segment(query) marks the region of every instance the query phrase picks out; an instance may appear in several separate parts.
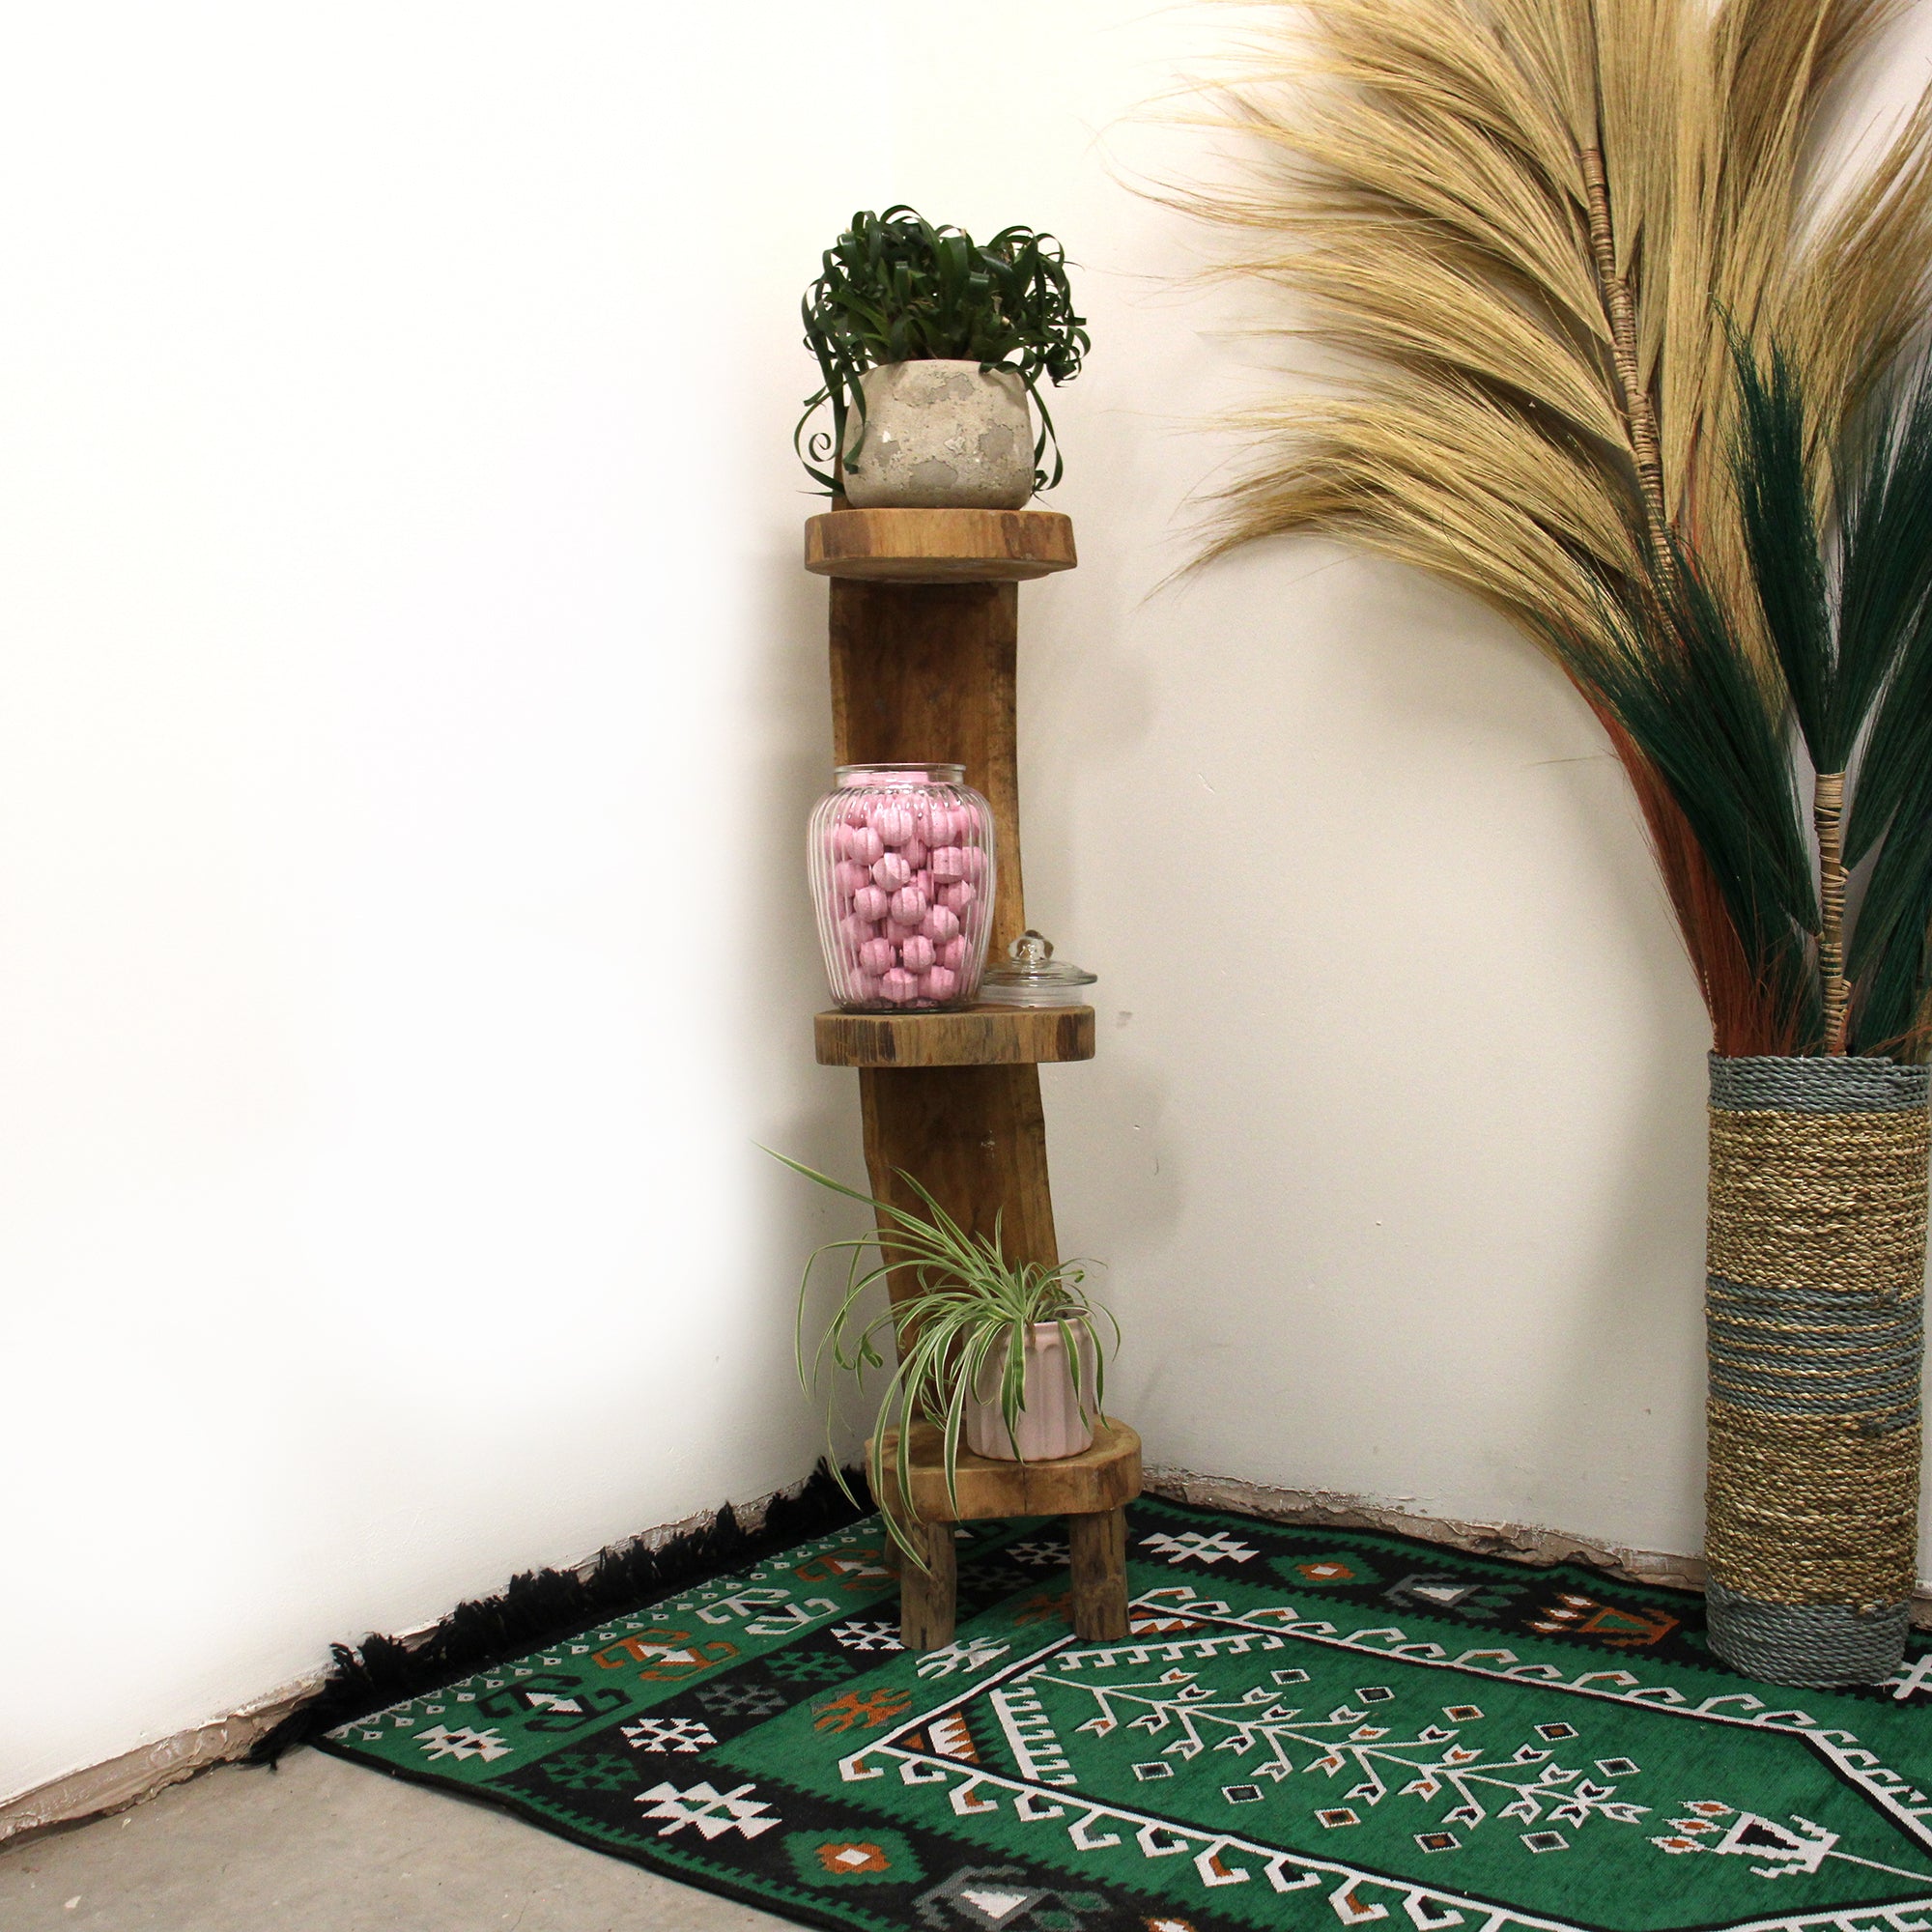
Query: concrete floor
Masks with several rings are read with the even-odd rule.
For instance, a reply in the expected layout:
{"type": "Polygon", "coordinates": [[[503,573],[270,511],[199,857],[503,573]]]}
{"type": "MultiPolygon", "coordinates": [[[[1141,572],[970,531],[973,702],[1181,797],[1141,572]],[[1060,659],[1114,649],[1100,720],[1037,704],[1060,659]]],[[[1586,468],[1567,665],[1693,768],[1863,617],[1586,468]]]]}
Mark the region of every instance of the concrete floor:
{"type": "Polygon", "coordinates": [[[128,1812],[0,1852],[0,1927],[8,1932],[770,1932],[788,1923],[564,1841],[490,1807],[398,1780],[305,1748],[285,1757],[277,1773],[226,1767],[166,1791],[128,1812]]]}

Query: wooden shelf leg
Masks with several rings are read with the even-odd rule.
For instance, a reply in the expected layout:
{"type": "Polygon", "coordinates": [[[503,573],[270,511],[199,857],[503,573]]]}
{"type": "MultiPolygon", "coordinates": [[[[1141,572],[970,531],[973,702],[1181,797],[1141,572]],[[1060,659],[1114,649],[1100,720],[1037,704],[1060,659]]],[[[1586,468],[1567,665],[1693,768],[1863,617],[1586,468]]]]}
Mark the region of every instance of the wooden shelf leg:
{"type": "Polygon", "coordinates": [[[925,1570],[907,1560],[901,1564],[901,1641],[909,1651],[934,1650],[952,1641],[955,1630],[956,1568],[952,1524],[915,1522],[910,1527],[910,1537],[925,1556],[925,1570]]]}
{"type": "Polygon", "coordinates": [[[1070,1558],[1072,1621],[1077,1635],[1086,1641],[1119,1641],[1128,1634],[1128,1607],[1125,1570],[1125,1509],[1118,1509],[1067,1517],[1070,1558]]]}

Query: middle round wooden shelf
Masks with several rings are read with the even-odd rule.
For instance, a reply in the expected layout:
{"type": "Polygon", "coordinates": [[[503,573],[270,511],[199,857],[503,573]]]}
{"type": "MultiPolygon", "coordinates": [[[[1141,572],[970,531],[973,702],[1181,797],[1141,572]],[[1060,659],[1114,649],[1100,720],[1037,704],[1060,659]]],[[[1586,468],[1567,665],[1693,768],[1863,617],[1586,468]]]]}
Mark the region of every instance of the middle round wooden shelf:
{"type": "Polygon", "coordinates": [[[829,1010],[815,1018],[816,1057],[820,1065],[871,1067],[921,1067],[1021,1065],[1090,1060],[1094,1054],[1094,1010],[1089,1006],[1031,1009],[985,1005],[954,1010],[908,1013],[829,1010]]]}

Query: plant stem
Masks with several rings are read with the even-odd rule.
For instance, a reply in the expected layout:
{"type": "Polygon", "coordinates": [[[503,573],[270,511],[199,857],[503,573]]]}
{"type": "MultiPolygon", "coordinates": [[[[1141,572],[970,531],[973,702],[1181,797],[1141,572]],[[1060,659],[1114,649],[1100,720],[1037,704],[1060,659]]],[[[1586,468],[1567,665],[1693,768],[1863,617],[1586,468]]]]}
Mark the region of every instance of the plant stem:
{"type": "Polygon", "coordinates": [[[1612,357],[1653,554],[1666,583],[1675,584],[1675,560],[1671,550],[1661,458],[1661,443],[1654,404],[1641,380],[1634,302],[1628,282],[1617,273],[1613,220],[1602,150],[1594,145],[1579,152],[1586,191],[1589,236],[1593,260],[1611,332],[1612,357]]]}
{"type": "Polygon", "coordinates": [[[1818,949],[1824,1011],[1826,1054],[1841,1055],[1845,1052],[1850,988],[1844,974],[1843,935],[1847,874],[1843,862],[1843,806],[1845,775],[1839,772],[1817,774],[1814,790],[1814,818],[1820,849],[1820,920],[1818,949]]]}

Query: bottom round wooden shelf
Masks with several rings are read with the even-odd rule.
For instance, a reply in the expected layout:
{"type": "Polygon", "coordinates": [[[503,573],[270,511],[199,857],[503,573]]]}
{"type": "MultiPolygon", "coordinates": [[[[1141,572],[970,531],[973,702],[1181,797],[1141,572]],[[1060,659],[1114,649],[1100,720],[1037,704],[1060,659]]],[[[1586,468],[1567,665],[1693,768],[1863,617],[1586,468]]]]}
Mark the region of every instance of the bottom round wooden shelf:
{"type": "Polygon", "coordinates": [[[1089,1006],[1023,1009],[1005,1006],[977,1006],[957,1010],[909,1013],[823,1011],[815,1019],[816,1057],[820,1065],[873,1067],[916,1067],[1021,1065],[1089,1060],[1094,1055],[1094,1010],[1089,1006]]]}
{"type": "MultiPolygon", "coordinates": [[[[1141,1493],[1142,1445],[1136,1431],[1115,1418],[1101,1418],[1090,1448],[1071,1457],[1024,1463],[981,1457],[961,1446],[955,1462],[956,1505],[946,1490],[941,1435],[931,1423],[915,1424],[909,1460],[912,1499],[919,1518],[925,1521],[963,1521],[993,1518],[1088,1514],[1119,1508],[1141,1493]]],[[[882,1449],[889,1506],[897,1507],[895,1464],[898,1431],[885,1431],[882,1449]]],[[[867,1442],[868,1468],[872,1444],[867,1442]]]]}

